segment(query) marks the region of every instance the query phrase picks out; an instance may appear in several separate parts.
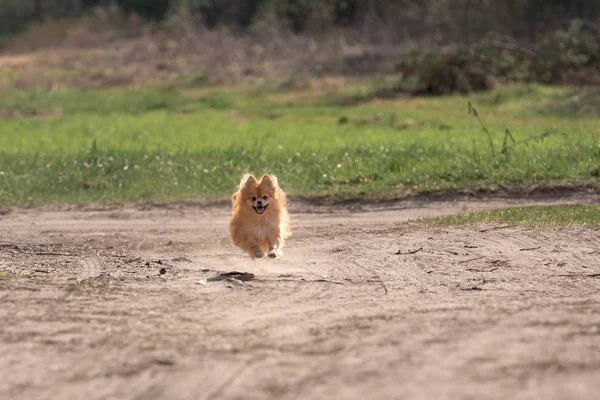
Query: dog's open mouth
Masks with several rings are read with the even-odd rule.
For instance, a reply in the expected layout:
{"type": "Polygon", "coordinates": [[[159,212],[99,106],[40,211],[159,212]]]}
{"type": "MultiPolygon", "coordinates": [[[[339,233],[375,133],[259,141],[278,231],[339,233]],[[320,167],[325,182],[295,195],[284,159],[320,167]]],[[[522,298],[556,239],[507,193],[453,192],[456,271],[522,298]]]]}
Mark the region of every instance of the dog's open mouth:
{"type": "Polygon", "coordinates": [[[266,206],[253,206],[253,207],[257,214],[263,214],[268,206],[269,205],[264,205],[266,206]]]}

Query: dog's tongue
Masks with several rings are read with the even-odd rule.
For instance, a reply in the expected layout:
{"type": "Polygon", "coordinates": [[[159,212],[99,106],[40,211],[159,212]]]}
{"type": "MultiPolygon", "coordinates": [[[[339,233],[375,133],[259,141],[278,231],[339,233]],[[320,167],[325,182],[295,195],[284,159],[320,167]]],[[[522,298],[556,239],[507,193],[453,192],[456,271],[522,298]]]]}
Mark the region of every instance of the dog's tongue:
{"type": "Polygon", "coordinates": [[[263,213],[265,209],[265,207],[259,206],[257,207],[256,208],[257,212],[259,213],[263,213]]]}

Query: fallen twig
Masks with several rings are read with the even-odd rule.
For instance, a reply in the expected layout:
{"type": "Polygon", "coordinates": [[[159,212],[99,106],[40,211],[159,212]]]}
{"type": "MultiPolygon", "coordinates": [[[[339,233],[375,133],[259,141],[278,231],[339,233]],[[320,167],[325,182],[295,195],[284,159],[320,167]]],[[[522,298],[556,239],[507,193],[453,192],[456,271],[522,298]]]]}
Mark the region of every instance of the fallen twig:
{"type": "Polygon", "coordinates": [[[495,227],[485,229],[481,229],[480,232],[482,233],[494,230],[504,229],[506,228],[510,228],[514,226],[515,225],[507,225],[503,226],[495,227]]]}
{"type": "MultiPolygon", "coordinates": [[[[317,283],[329,283],[337,285],[345,285],[344,282],[335,281],[324,279],[317,279],[311,280],[303,278],[295,279],[292,277],[280,276],[279,279],[260,279],[259,282],[294,282],[317,283]]],[[[208,279],[207,282],[211,282],[211,279],[208,279]]]]}
{"type": "Polygon", "coordinates": [[[28,254],[32,255],[49,256],[74,256],[77,254],[69,253],[49,252],[18,252],[18,254],[28,254]]]}
{"type": "Polygon", "coordinates": [[[493,268],[488,270],[482,270],[471,268],[467,269],[467,271],[476,272],[492,272],[500,268],[498,267],[493,268]]]}
{"type": "Polygon", "coordinates": [[[318,279],[314,280],[310,280],[305,282],[318,282],[331,283],[339,285],[344,285],[344,283],[343,282],[333,281],[325,279],[318,279]]]}
{"type": "Polygon", "coordinates": [[[393,254],[398,255],[407,255],[414,254],[418,252],[423,250],[423,247],[421,247],[417,249],[412,251],[407,251],[409,252],[404,253],[400,250],[393,254]]]}
{"type": "Polygon", "coordinates": [[[555,275],[553,276],[559,277],[578,278],[595,278],[600,277],[600,273],[595,273],[593,274],[563,274],[555,275]]]}
{"type": "Polygon", "coordinates": [[[461,264],[466,263],[477,260],[485,258],[485,256],[480,256],[482,257],[478,257],[466,260],[460,261],[457,263],[461,264]]]}
{"type": "Polygon", "coordinates": [[[460,288],[460,290],[465,291],[482,291],[483,289],[477,286],[471,286],[473,287],[464,288],[460,288]]]}
{"type": "Polygon", "coordinates": [[[543,247],[546,247],[544,246],[537,246],[539,247],[523,248],[519,249],[519,251],[530,251],[539,249],[543,247]]]}

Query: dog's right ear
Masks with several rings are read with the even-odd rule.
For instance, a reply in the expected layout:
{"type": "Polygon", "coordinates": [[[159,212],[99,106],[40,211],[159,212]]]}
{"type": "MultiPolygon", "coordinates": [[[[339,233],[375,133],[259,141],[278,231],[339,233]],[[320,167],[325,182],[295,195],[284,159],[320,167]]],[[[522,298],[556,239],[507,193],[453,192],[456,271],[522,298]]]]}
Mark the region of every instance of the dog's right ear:
{"type": "Polygon", "coordinates": [[[256,185],[256,180],[254,176],[250,174],[245,174],[242,179],[240,183],[240,189],[242,189],[254,186],[256,185]]]}
{"type": "Polygon", "coordinates": [[[266,174],[261,178],[260,185],[260,186],[273,189],[278,187],[278,181],[275,175],[270,175],[266,174]]]}

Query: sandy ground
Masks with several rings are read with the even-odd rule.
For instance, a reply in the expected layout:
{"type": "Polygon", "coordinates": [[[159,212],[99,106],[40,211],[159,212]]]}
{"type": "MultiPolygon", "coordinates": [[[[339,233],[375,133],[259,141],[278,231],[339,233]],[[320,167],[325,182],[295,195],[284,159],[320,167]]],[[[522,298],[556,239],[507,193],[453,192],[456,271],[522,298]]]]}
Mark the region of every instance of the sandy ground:
{"type": "MultiPolygon", "coordinates": [[[[591,399],[600,394],[600,229],[577,227],[542,231],[502,225],[477,227],[429,228],[406,221],[410,218],[521,204],[524,200],[487,200],[425,202],[411,201],[366,207],[319,207],[296,203],[291,206],[294,237],[289,240],[284,260],[250,260],[230,244],[226,229],[229,212],[227,206],[176,204],[156,206],[49,207],[3,211],[0,220],[0,399],[377,399],[591,399]],[[234,270],[245,274],[224,275],[234,270]]],[[[551,200],[530,200],[526,203],[600,202],[598,194],[551,200]]]]}

